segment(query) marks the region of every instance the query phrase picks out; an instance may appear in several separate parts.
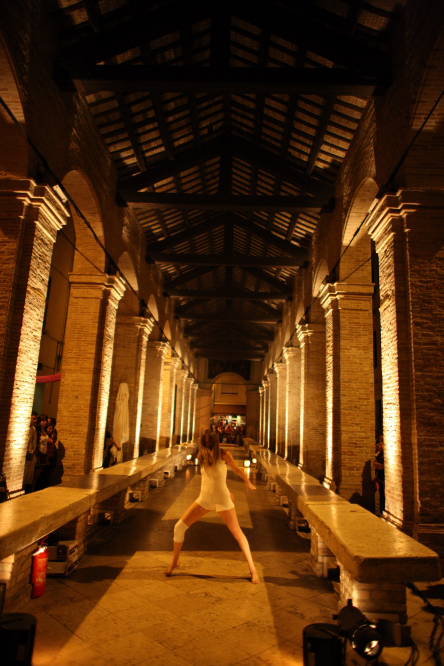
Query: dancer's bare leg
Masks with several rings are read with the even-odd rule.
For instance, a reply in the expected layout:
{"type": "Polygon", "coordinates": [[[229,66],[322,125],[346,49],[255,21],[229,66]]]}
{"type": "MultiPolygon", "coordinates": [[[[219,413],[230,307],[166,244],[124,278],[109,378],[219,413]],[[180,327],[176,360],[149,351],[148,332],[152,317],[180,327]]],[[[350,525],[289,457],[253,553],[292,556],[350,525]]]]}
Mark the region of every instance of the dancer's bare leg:
{"type": "MultiPolygon", "coordinates": [[[[185,512],[181,517],[181,520],[189,527],[205,515],[208,511],[194,501],[193,503],[185,512]]],[[[179,558],[183,544],[183,542],[180,543],[173,541],[174,547],[172,563],[164,573],[167,575],[171,575],[172,571],[180,565],[179,558]]]]}
{"type": "Polygon", "coordinates": [[[219,512],[222,519],[238,542],[241,549],[247,561],[250,570],[252,583],[256,584],[261,583],[255,567],[248,541],[241,529],[237,517],[236,510],[233,508],[229,510],[219,512]]]}

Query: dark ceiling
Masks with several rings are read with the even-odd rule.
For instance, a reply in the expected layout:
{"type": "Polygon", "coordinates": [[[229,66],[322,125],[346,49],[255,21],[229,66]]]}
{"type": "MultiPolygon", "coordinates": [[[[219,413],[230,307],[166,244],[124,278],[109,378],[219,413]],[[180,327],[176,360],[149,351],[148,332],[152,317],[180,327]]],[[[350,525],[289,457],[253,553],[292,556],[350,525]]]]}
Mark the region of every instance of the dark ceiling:
{"type": "Polygon", "coordinates": [[[54,75],[61,89],[83,93],[120,176],[115,200],[121,205],[133,207],[148,237],[147,262],[157,264],[163,273],[165,292],[176,300],[176,315],[188,321],[185,331],[197,356],[263,359],[286,300],[291,298],[295,276],[308,257],[308,247],[322,211],[334,208],[334,184],[369,97],[384,93],[390,84],[390,32],[396,19],[395,0],[296,0],[292,2],[169,0],[153,3],[137,0],[53,0],[50,11],[56,25],[60,47],[54,75]]]}

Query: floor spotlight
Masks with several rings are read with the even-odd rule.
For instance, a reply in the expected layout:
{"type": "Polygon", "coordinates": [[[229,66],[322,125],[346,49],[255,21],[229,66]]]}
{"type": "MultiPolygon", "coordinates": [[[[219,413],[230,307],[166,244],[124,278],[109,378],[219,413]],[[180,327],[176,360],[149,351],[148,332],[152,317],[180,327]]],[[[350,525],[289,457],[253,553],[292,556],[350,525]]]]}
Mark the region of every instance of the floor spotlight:
{"type": "Polygon", "coordinates": [[[352,600],[349,598],[347,606],[343,607],[338,615],[338,622],[341,633],[349,640],[352,647],[362,658],[368,661],[376,660],[382,652],[382,640],[380,635],[376,629],[376,625],[372,624],[361,611],[352,604],[352,600]]]}
{"type": "Polygon", "coordinates": [[[248,460],[244,460],[243,465],[246,468],[250,467],[251,464],[250,460],[246,459],[248,460]]]}

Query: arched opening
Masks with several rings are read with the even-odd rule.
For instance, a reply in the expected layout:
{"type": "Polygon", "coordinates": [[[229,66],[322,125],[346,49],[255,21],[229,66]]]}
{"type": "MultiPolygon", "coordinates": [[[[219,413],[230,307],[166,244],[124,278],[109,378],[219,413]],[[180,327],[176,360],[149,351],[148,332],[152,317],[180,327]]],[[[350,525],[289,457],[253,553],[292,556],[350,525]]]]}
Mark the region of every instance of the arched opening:
{"type": "MultiPolygon", "coordinates": [[[[0,106],[0,142],[1,148],[0,174],[2,178],[26,178],[28,174],[28,145],[26,139],[3,108],[0,106]]],[[[2,97],[20,124],[26,129],[25,119],[21,100],[13,68],[5,46],[0,35],[0,87],[2,97]]]]}
{"type": "MultiPolygon", "coordinates": [[[[229,425],[231,430],[246,423],[246,414],[247,392],[245,380],[239,375],[235,373],[222,373],[215,378],[212,387],[212,412],[213,422],[217,427],[229,425]]],[[[230,434],[227,439],[231,439],[234,433],[230,434]]]]}
{"type": "Polygon", "coordinates": [[[168,341],[172,342],[171,329],[170,324],[168,320],[166,320],[163,327],[164,334],[168,341]]]}
{"type": "Polygon", "coordinates": [[[372,323],[373,357],[375,396],[375,430],[382,432],[383,426],[381,352],[381,331],[379,307],[380,303],[379,290],[379,262],[374,243],[369,236],[367,226],[364,224],[355,238],[353,236],[363,221],[375,198],[379,189],[377,184],[373,178],[367,178],[361,184],[353,198],[344,226],[342,252],[351,240],[351,245],[341,261],[339,272],[340,281],[352,284],[368,284],[373,283],[374,289],[372,300],[372,323]]]}
{"type": "Polygon", "coordinates": [[[128,253],[129,252],[124,252],[121,256],[118,262],[118,268],[124,278],[128,283],[126,287],[124,295],[119,305],[119,315],[138,316],[140,311],[138,293],[138,281],[134,265],[128,253]]]}
{"type": "MultiPolygon", "coordinates": [[[[86,274],[103,273],[106,269],[106,259],[105,254],[84,222],[77,214],[74,209],[70,209],[76,234],[76,246],[79,251],[75,253],[73,271],[77,274],[86,274]]],[[[101,213],[94,191],[88,179],[80,171],[74,170],[66,174],[62,183],[79,209],[88,221],[100,241],[104,244],[104,232],[101,213]]]]}
{"type": "Polygon", "coordinates": [[[46,302],[39,356],[37,376],[41,378],[36,385],[34,397],[33,410],[56,419],[57,413],[60,384],[59,375],[61,368],[70,289],[69,282],[69,275],[73,266],[76,238],[73,220],[69,216],[66,226],[58,232],[56,241],[54,245],[46,298],[46,302]],[[47,377],[47,381],[43,381],[43,377],[47,377]]]}

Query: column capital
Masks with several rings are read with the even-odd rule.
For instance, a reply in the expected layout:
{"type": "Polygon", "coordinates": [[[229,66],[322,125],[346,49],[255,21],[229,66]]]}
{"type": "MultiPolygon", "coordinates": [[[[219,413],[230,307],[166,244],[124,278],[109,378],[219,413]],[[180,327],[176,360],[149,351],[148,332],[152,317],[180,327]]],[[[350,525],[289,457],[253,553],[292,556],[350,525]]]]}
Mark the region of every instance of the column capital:
{"type": "Polygon", "coordinates": [[[199,384],[196,382],[192,385],[191,389],[196,392],[199,388],[199,384]]]}
{"type": "Polygon", "coordinates": [[[168,351],[169,343],[165,343],[156,341],[148,341],[147,350],[156,350],[157,352],[157,356],[162,358],[164,359],[167,352],[168,351]]]}
{"type": "Polygon", "coordinates": [[[279,363],[274,363],[273,366],[275,372],[277,377],[278,377],[282,374],[285,374],[286,370],[286,366],[285,362],[281,362],[279,363]]]}
{"type": "Polygon", "coordinates": [[[301,350],[300,347],[285,347],[283,351],[283,356],[287,365],[291,362],[293,362],[300,359],[300,354],[301,350]]]}
{"type": "Polygon", "coordinates": [[[297,336],[299,341],[302,347],[306,343],[307,339],[315,333],[320,332],[324,330],[324,324],[314,323],[309,323],[307,324],[297,325],[297,336]]]}
{"type": "Polygon", "coordinates": [[[269,386],[269,380],[267,379],[263,379],[262,382],[261,382],[264,389],[264,390],[268,388],[269,386]]]}
{"type": "Polygon", "coordinates": [[[187,381],[185,382],[192,385],[193,384],[195,380],[194,381],[194,377],[188,376],[185,381],[187,381]]]}
{"type": "Polygon", "coordinates": [[[277,374],[272,370],[270,370],[267,374],[268,381],[270,384],[275,382],[277,379],[277,374]]]}
{"type": "Polygon", "coordinates": [[[76,296],[86,298],[108,298],[109,302],[117,309],[119,302],[123,296],[125,291],[125,284],[123,280],[116,276],[111,276],[103,273],[89,274],[80,274],[70,273],[68,277],[72,289],[76,291],[76,296]]]}
{"type": "Polygon", "coordinates": [[[172,370],[177,370],[179,367],[181,362],[179,358],[177,357],[172,357],[165,359],[165,364],[169,366],[171,371],[172,370]]]}
{"type": "Polygon", "coordinates": [[[263,386],[259,386],[258,389],[259,392],[261,396],[262,396],[264,392],[264,388],[263,386]]]}
{"type": "Polygon", "coordinates": [[[333,310],[342,309],[355,310],[368,309],[368,302],[372,298],[374,291],[374,284],[358,284],[337,282],[333,284],[327,283],[321,292],[320,299],[321,304],[325,311],[326,315],[333,310]]]}
{"type": "Polygon", "coordinates": [[[185,382],[186,379],[188,375],[188,370],[185,368],[179,368],[177,371],[176,376],[184,382],[185,382]]]}
{"type": "Polygon", "coordinates": [[[122,325],[133,326],[136,328],[140,329],[142,333],[149,335],[153,328],[153,320],[143,317],[121,315],[117,314],[116,325],[122,325]]]}
{"type": "Polygon", "coordinates": [[[390,237],[397,234],[404,234],[408,230],[413,214],[420,210],[438,211],[444,209],[444,198],[442,192],[429,190],[418,190],[400,189],[396,193],[386,194],[373,209],[366,223],[371,238],[375,241],[379,253],[390,237]]]}
{"type": "Polygon", "coordinates": [[[66,224],[69,214],[62,202],[49,185],[38,185],[31,179],[0,179],[0,199],[7,197],[14,198],[22,203],[24,207],[29,208],[28,213],[28,219],[36,223],[49,238],[51,242],[55,242],[58,229],[60,229],[66,224]]]}

